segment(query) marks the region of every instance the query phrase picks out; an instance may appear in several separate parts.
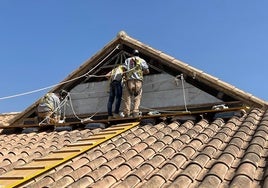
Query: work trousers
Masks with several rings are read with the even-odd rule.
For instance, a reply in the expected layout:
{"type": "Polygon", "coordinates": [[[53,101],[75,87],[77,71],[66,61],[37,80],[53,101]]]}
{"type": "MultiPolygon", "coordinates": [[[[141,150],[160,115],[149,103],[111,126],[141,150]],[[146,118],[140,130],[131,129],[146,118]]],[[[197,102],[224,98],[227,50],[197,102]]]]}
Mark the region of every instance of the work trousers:
{"type": "Polygon", "coordinates": [[[115,104],[115,108],[114,112],[115,114],[119,114],[119,112],[122,96],[122,88],[121,81],[116,81],[116,80],[111,83],[110,82],[110,86],[109,97],[107,106],[108,112],[108,116],[112,116],[113,115],[112,111],[112,107],[114,102],[114,99],[116,99],[115,104]]]}
{"type": "Polygon", "coordinates": [[[139,108],[141,100],[142,92],[142,81],[138,80],[128,80],[127,82],[126,80],[125,86],[123,90],[123,104],[124,104],[123,108],[123,112],[126,117],[130,116],[131,112],[133,115],[134,116],[138,116],[139,112],[139,108]],[[133,111],[130,110],[133,109],[133,111]],[[133,104],[133,108],[132,106],[133,104]]]}

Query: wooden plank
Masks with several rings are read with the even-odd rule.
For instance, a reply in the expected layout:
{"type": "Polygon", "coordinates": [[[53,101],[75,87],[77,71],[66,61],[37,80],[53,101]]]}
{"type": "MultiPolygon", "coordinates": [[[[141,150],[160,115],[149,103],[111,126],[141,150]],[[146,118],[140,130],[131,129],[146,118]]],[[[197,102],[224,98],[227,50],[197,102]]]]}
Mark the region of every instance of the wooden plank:
{"type": "Polygon", "coordinates": [[[90,146],[94,144],[95,143],[90,142],[86,142],[84,143],[75,143],[67,145],[67,147],[81,146],[90,146]]]}
{"type": "Polygon", "coordinates": [[[104,132],[113,131],[124,130],[123,126],[122,128],[113,127],[108,128],[103,130],[100,130],[100,132],[104,132]]]}
{"type": "MultiPolygon", "coordinates": [[[[74,158],[93,148],[102,143],[140,124],[138,123],[140,122],[133,122],[133,123],[125,125],[125,129],[121,129],[115,132],[113,133],[115,134],[110,134],[105,137],[101,137],[97,142],[88,142],[80,143],[72,145],[72,144],[65,146],[60,150],[64,153],[58,152],[51,153],[44,157],[35,159],[31,162],[27,164],[22,167],[18,167],[2,175],[0,175],[0,185],[4,187],[16,187],[30,180],[35,177],[40,175],[47,171],[52,169],[74,158]],[[76,146],[79,144],[90,144],[86,146],[83,145],[81,146],[76,146]],[[70,152],[67,152],[68,149],[70,152]]],[[[92,135],[92,137],[97,137],[94,135],[92,135]]],[[[96,136],[98,137],[100,138],[100,136],[96,136]]]]}
{"type": "Polygon", "coordinates": [[[76,140],[78,141],[86,141],[99,140],[107,138],[103,136],[95,136],[93,135],[88,138],[84,138],[76,140]]]}
{"type": "Polygon", "coordinates": [[[45,169],[45,166],[23,166],[21,167],[15,167],[14,170],[34,170],[37,169],[35,170],[40,169],[45,169]]]}
{"type": "Polygon", "coordinates": [[[191,111],[182,111],[171,113],[165,113],[154,115],[145,115],[138,117],[132,117],[122,118],[124,117],[113,119],[109,119],[93,120],[83,121],[83,123],[80,121],[67,122],[63,123],[58,123],[54,125],[44,125],[40,126],[39,124],[26,125],[6,126],[0,126],[0,129],[20,128],[25,128],[36,127],[43,128],[41,127],[52,126],[71,126],[79,124],[83,124],[96,123],[115,124],[120,123],[125,123],[129,122],[140,121],[143,119],[157,118],[166,117],[182,116],[187,115],[194,115],[208,113],[212,113],[225,112],[243,110],[241,109],[249,110],[245,108],[247,107],[235,107],[231,108],[221,109],[215,110],[211,109],[207,110],[191,111]]]}
{"type": "Polygon", "coordinates": [[[64,158],[62,157],[46,157],[42,158],[34,159],[34,161],[51,161],[64,160],[64,158]]]}
{"type": "Polygon", "coordinates": [[[96,135],[112,135],[118,133],[116,132],[104,132],[100,133],[96,133],[96,135]]]}
{"type": "Polygon", "coordinates": [[[52,153],[74,153],[79,152],[82,150],[80,149],[60,149],[62,150],[52,151],[52,153]]]}

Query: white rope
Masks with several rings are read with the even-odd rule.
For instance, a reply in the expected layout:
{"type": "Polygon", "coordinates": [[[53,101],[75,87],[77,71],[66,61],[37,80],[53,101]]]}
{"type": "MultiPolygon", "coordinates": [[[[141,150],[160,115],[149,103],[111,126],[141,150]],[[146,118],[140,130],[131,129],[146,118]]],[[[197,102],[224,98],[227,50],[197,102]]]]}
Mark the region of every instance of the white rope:
{"type": "Polygon", "coordinates": [[[185,88],[184,83],[184,79],[183,74],[179,75],[181,76],[181,79],[183,91],[183,97],[184,101],[185,111],[188,112],[186,99],[185,88]]]}
{"type": "Polygon", "coordinates": [[[22,93],[9,96],[3,97],[0,98],[0,100],[3,100],[17,97],[30,94],[45,90],[50,88],[55,87],[60,85],[65,84],[69,82],[71,82],[75,80],[85,76],[86,74],[83,75],[64,82],[58,83],[60,84],[55,84],[50,86],[38,89],[27,92],[22,93]]]}
{"type": "Polygon", "coordinates": [[[73,115],[82,123],[86,120],[92,120],[92,119],[99,111],[100,113],[100,109],[101,111],[103,107],[100,107],[94,114],[87,118],[81,119],[77,114],[74,109],[72,100],[71,95],[72,94],[68,93],[69,99],[69,101],[73,115]]]}
{"type": "Polygon", "coordinates": [[[97,67],[109,56],[116,50],[119,49],[119,45],[117,45],[103,60],[86,73],[78,77],[74,78],[73,79],[62,82],[61,82],[58,84],[51,85],[46,87],[30,91],[22,93],[12,95],[3,97],[0,97],[0,100],[2,100],[18,97],[22,96],[27,95],[38,92],[52,88],[58,86],[68,83],[81,78],[85,76],[92,77],[105,77],[105,75],[98,76],[96,75],[89,75],[90,71],[91,72],[97,67]]]}
{"type": "MultiPolygon", "coordinates": [[[[66,105],[68,98],[69,100],[70,106],[73,114],[77,119],[83,123],[85,120],[89,120],[95,116],[98,112],[104,108],[102,107],[100,107],[97,112],[96,112],[91,116],[87,118],[81,119],[77,114],[75,111],[73,104],[72,96],[71,95],[81,94],[80,92],[78,93],[73,92],[73,93],[68,92],[68,93],[64,101],[61,106],[62,108],[63,104],[65,109],[65,103],[66,105]]],[[[144,106],[139,106],[143,109],[151,110],[160,112],[165,113],[172,113],[183,112],[181,111],[163,110],[161,110],[153,108],[149,108],[144,106]]],[[[185,91],[184,80],[183,75],[180,75],[181,81],[182,81],[183,95],[184,101],[185,111],[188,112],[186,101],[186,96],[185,91]]],[[[160,81],[151,82],[146,84],[145,83],[143,87],[146,85],[156,84],[156,83],[169,81],[174,79],[174,78],[167,78],[169,79],[158,80],[160,81]]],[[[95,91],[91,91],[93,92],[83,92],[82,94],[91,94],[96,93],[98,93],[95,91]]],[[[95,76],[98,77],[103,77],[106,75],[98,75],[100,76],[95,76]]],[[[175,82],[176,82],[176,80],[178,76],[175,78],[175,82]]],[[[98,92],[103,92],[101,91],[100,91],[98,92]]],[[[94,76],[93,74],[92,76],[94,76]]],[[[133,105],[132,103],[131,105],[133,105]]],[[[40,123],[42,123],[41,121],[40,123]]]]}
{"type": "Polygon", "coordinates": [[[76,113],[73,106],[72,99],[70,93],[68,93],[70,106],[71,106],[71,111],[72,109],[73,114],[77,119],[81,121],[82,120],[76,113]]]}
{"type": "Polygon", "coordinates": [[[39,121],[39,125],[43,124],[46,120],[50,118],[55,112],[64,106],[65,106],[66,103],[68,99],[69,98],[65,97],[64,100],[61,101],[59,106],[56,107],[53,111],[50,116],[45,117],[40,123],[39,121]]]}

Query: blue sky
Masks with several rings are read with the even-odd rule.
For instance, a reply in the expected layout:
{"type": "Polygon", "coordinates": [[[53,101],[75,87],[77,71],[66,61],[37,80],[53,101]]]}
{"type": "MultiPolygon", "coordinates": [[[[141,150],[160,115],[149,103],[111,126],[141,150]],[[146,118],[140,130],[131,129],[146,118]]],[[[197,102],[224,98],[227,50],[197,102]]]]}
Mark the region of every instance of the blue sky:
{"type": "Polygon", "coordinates": [[[13,98],[3,99],[3,98],[50,86],[59,83],[88,59],[99,51],[116,36],[119,31],[123,30],[130,36],[146,44],[224,81],[263,100],[268,100],[268,85],[266,81],[268,53],[268,1],[262,0],[201,0],[172,0],[168,1],[158,0],[140,0],[130,1],[118,0],[114,1],[104,0],[48,0],[44,1],[28,0],[0,0],[0,57],[1,71],[0,78],[1,82],[0,95],[0,113],[22,111],[32,104],[49,90],[45,90],[31,94],[13,98]]]}

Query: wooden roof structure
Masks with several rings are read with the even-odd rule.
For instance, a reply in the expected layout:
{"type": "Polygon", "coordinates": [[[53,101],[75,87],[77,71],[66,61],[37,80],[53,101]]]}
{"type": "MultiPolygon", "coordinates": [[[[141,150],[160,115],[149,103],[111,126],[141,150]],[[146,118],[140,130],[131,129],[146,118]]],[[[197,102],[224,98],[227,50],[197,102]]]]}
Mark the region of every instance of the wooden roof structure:
{"type": "MultiPolygon", "coordinates": [[[[239,101],[244,104],[251,107],[257,107],[263,109],[267,109],[268,103],[265,101],[241,90],[219,79],[189,65],[175,58],[149,46],[131,37],[124,31],[120,31],[114,39],[112,40],[98,52],[93,56],[84,62],[79,68],[74,71],[49,92],[56,92],[62,89],[69,91],[77,85],[81,83],[99,81],[104,78],[89,77],[92,74],[99,75],[107,73],[113,63],[115,65],[116,58],[124,53],[129,54],[135,49],[139,50],[141,55],[149,64],[152,73],[158,73],[163,71],[174,76],[183,74],[187,82],[212,95],[220,99],[225,102],[239,101]]],[[[14,118],[10,126],[21,124],[25,118],[34,117],[39,100],[38,100],[14,118]]]]}

